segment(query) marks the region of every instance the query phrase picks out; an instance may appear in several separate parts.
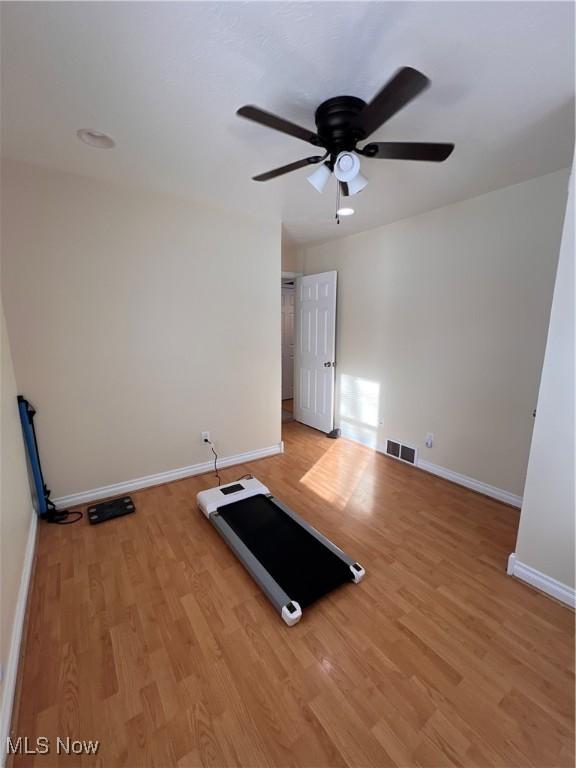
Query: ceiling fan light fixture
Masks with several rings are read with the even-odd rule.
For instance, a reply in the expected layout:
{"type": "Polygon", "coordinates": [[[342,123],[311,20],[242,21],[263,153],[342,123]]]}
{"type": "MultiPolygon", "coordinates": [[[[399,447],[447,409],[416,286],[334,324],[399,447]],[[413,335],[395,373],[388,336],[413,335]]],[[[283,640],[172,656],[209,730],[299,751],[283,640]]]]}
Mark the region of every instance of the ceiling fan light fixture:
{"type": "Polygon", "coordinates": [[[360,171],[360,161],[358,155],[352,152],[343,151],[339,153],[334,164],[334,174],[339,181],[348,183],[356,177],[360,171]]]}
{"type": "Polygon", "coordinates": [[[318,192],[323,193],[332,172],[336,178],[336,222],[340,223],[340,216],[352,215],[355,211],[340,206],[341,199],[358,194],[368,185],[368,180],[361,174],[360,156],[367,159],[444,162],[451,154],[455,146],[451,143],[411,142],[365,142],[388,121],[430,85],[430,80],[423,74],[409,65],[400,68],[369,102],[354,96],[335,96],[322,102],[314,112],[316,132],[252,105],[246,105],[237,110],[237,115],[265,127],[306,142],[325,151],[323,157],[318,154],[279,167],[253,177],[256,182],[268,181],[311,164],[319,164],[318,168],[306,178],[318,192]],[[359,141],[364,145],[357,147],[359,141]]]}
{"type": "Polygon", "coordinates": [[[368,180],[359,172],[354,178],[347,182],[348,195],[351,196],[356,194],[362,191],[368,184],[368,180]]]}
{"type": "Polygon", "coordinates": [[[323,163],[311,174],[306,178],[309,182],[319,193],[323,192],[331,175],[331,170],[327,164],[323,163]]]}

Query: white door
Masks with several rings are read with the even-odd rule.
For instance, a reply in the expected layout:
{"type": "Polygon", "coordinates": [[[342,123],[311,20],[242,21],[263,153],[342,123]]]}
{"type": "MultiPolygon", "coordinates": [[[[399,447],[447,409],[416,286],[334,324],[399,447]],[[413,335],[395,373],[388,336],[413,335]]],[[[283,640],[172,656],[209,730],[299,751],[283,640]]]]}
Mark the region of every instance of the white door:
{"type": "Polygon", "coordinates": [[[331,432],[333,428],[335,364],[335,335],[337,271],[318,274],[297,278],[295,307],[296,329],[295,376],[295,391],[294,416],[296,420],[327,433],[331,432]]]}
{"type": "Polygon", "coordinates": [[[294,308],[295,290],[293,286],[289,288],[282,287],[282,400],[293,399],[294,383],[294,308]]]}

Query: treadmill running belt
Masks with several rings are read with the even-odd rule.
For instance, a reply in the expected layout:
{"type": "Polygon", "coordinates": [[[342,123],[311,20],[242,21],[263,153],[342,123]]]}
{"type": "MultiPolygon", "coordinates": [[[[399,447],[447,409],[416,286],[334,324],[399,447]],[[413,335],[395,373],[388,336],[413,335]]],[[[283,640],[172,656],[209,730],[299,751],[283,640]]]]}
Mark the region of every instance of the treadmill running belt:
{"type": "Polygon", "coordinates": [[[264,495],[256,495],[219,508],[218,514],[245,544],[285,592],[304,608],[319,598],[342,584],[352,580],[352,575],[348,565],[264,495]]]}

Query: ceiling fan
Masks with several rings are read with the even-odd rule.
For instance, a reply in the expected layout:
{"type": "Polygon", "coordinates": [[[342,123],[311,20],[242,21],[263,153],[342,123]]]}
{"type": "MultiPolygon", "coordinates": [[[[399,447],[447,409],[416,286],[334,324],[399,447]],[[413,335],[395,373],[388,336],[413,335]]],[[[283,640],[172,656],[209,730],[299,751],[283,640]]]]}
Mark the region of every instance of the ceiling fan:
{"type": "Polygon", "coordinates": [[[267,181],[309,165],[323,163],[307,178],[319,192],[323,191],[332,173],[338,178],[340,192],[346,196],[355,194],[363,189],[368,182],[360,172],[360,156],[368,158],[441,162],[447,159],[454,149],[454,145],[446,143],[392,142],[372,142],[358,148],[358,142],[363,142],[381,126],[429,86],[430,80],[420,72],[410,67],[402,67],[368,104],[360,98],[349,96],[338,96],[323,102],[315,112],[316,133],[252,105],[240,107],[236,114],[252,121],[302,140],[325,150],[325,154],[308,157],[252,177],[257,182],[267,181]]]}

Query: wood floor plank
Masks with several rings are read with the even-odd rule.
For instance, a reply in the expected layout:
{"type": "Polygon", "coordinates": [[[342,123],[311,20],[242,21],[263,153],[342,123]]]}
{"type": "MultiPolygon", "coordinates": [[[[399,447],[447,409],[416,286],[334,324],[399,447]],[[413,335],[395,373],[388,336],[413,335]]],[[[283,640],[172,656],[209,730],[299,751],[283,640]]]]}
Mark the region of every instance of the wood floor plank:
{"type": "Polygon", "coordinates": [[[284,425],[285,454],[220,472],[224,482],[251,471],[280,498],[366,566],[367,577],[360,585],[347,585],[305,610],[301,623],[288,629],[217,533],[196,509],[195,493],[216,484],[212,473],[133,493],[137,513],[102,525],[40,526],[19,695],[11,735],[100,739],[99,753],[73,758],[54,754],[12,757],[12,766],[90,766],[142,768],[356,768],[465,766],[469,768],[561,768],[574,764],[574,612],[506,575],[506,557],[514,548],[519,511],[341,439],[334,441],[293,421],[284,425]]]}

